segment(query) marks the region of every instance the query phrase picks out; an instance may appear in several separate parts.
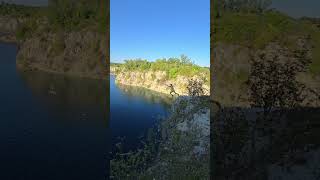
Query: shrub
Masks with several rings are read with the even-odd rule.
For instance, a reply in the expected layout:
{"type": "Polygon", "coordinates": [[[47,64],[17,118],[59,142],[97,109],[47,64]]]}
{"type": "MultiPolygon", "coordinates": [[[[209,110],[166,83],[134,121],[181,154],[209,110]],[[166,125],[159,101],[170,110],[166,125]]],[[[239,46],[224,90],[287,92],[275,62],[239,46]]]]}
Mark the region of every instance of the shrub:
{"type": "Polygon", "coordinates": [[[157,60],[153,62],[147,61],[149,60],[137,59],[125,60],[125,63],[118,65],[117,66],[122,68],[127,71],[165,71],[169,79],[173,79],[180,75],[180,76],[184,76],[191,77],[195,75],[199,75],[202,74],[209,79],[210,73],[210,71],[208,67],[201,67],[193,63],[187,56],[183,55],[182,54],[180,58],[157,59],[157,60]]]}

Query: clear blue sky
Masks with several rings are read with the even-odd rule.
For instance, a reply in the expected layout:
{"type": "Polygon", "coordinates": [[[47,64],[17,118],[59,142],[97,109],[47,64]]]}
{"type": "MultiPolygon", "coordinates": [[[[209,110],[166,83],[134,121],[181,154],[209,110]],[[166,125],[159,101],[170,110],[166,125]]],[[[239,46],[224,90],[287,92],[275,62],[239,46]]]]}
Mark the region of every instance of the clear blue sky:
{"type": "Polygon", "coordinates": [[[153,60],[160,58],[178,57],[182,54],[186,55],[199,65],[206,66],[210,66],[210,0],[111,0],[110,5],[110,40],[111,48],[110,50],[111,62],[121,62],[125,59],[130,59],[139,58],[153,60]]]}

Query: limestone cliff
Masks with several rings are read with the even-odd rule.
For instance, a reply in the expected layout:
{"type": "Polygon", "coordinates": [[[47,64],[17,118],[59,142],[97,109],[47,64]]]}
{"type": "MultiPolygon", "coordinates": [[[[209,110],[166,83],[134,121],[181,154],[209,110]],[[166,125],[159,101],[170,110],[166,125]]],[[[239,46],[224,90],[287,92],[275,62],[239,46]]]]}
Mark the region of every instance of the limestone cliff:
{"type": "MultiPolygon", "coordinates": [[[[169,79],[167,73],[164,71],[147,71],[143,72],[137,71],[127,71],[123,69],[119,68],[116,71],[114,67],[113,69],[112,69],[116,76],[116,83],[121,84],[133,86],[138,86],[142,87],[162,93],[166,94],[170,94],[170,89],[169,85],[172,84],[176,93],[180,95],[188,95],[188,90],[187,88],[188,84],[188,80],[192,80],[191,79],[199,81],[209,81],[205,75],[206,74],[200,74],[196,76],[190,77],[182,76],[178,75],[177,77],[173,79],[169,79]]],[[[205,95],[208,95],[210,87],[206,84],[203,84],[202,88],[205,90],[205,95]]]]}
{"type": "Polygon", "coordinates": [[[195,179],[202,179],[204,180],[209,179],[210,159],[210,120],[209,97],[189,97],[180,97],[173,103],[170,117],[161,123],[161,135],[162,141],[160,145],[158,158],[155,161],[154,165],[147,169],[144,175],[148,177],[152,177],[156,179],[177,179],[181,178],[184,179],[188,178],[195,179]]]}
{"type": "Polygon", "coordinates": [[[149,136],[156,139],[147,140],[145,147],[134,152],[126,153],[116,157],[110,161],[111,172],[111,178],[122,179],[134,178],[141,179],[156,179],[160,180],[173,179],[209,179],[210,159],[210,104],[208,96],[197,97],[185,96],[179,96],[174,102],[171,107],[170,116],[164,119],[158,124],[154,130],[154,135],[149,136]],[[158,147],[149,149],[151,148],[148,147],[158,147]]]}
{"type": "MultiPolygon", "coordinates": [[[[297,49],[289,49],[275,42],[271,42],[263,48],[259,49],[251,49],[245,46],[227,43],[215,43],[213,49],[214,53],[212,57],[215,61],[212,65],[212,83],[211,94],[214,99],[227,106],[249,106],[247,81],[252,67],[251,59],[262,53],[271,55],[278,56],[283,63],[289,63],[295,59],[293,52],[301,49],[300,46],[306,47],[308,56],[314,61],[319,61],[313,56],[314,52],[312,48],[312,43],[307,41],[304,36],[295,41],[297,49]]],[[[307,69],[310,67],[306,67],[307,71],[297,74],[296,79],[308,87],[319,93],[320,91],[320,78],[319,74],[313,74],[307,69]]],[[[317,97],[308,96],[313,99],[317,97]]]]}
{"type": "Polygon", "coordinates": [[[37,27],[38,31],[28,35],[25,39],[16,39],[16,33],[20,26],[26,19],[7,16],[0,16],[0,42],[15,43],[18,45],[17,62],[17,67],[22,70],[40,70],[44,71],[85,77],[100,78],[106,78],[108,74],[107,61],[107,50],[109,49],[107,41],[107,35],[89,30],[83,30],[68,32],[53,32],[48,28],[48,23],[45,18],[37,20],[37,27]]]}
{"type": "Polygon", "coordinates": [[[7,16],[4,16],[0,17],[0,41],[3,42],[8,42],[12,43],[17,41],[16,40],[15,33],[19,22],[18,19],[7,16]]]}
{"type": "Polygon", "coordinates": [[[90,31],[80,31],[78,32],[64,32],[40,34],[39,36],[33,36],[23,41],[19,45],[19,50],[17,56],[17,64],[18,68],[26,70],[41,70],[49,72],[61,73],[79,76],[102,78],[106,77],[107,73],[107,62],[106,58],[107,54],[107,40],[105,35],[90,31]]]}

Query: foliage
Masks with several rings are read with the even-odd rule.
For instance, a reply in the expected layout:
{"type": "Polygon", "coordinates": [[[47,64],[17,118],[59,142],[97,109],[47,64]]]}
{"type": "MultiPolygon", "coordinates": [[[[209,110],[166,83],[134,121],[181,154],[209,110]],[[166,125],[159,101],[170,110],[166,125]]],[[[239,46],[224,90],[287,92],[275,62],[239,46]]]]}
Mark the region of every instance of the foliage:
{"type": "Polygon", "coordinates": [[[0,7],[0,15],[13,17],[17,18],[21,21],[17,30],[16,35],[18,39],[22,40],[35,34],[41,25],[46,27],[42,28],[53,32],[66,31],[78,31],[84,29],[90,29],[102,33],[106,33],[107,29],[108,29],[107,24],[109,18],[109,14],[107,12],[108,8],[106,0],[94,0],[90,1],[82,0],[78,1],[74,0],[49,0],[49,4],[48,7],[31,7],[22,5],[10,4],[1,2],[0,7]],[[43,23],[48,21],[50,23],[43,23]]]}
{"type": "Polygon", "coordinates": [[[305,72],[308,65],[311,61],[307,56],[307,49],[297,50],[292,54],[281,49],[277,49],[276,53],[270,54],[262,52],[256,57],[251,60],[252,67],[253,67],[250,73],[248,82],[250,91],[250,101],[252,102],[252,106],[262,108],[270,112],[271,108],[279,107],[286,108],[294,108],[298,105],[301,104],[304,99],[301,93],[305,90],[305,86],[297,81],[296,78],[297,74],[301,72],[305,72]],[[281,50],[286,59],[282,61],[279,56],[281,50]]]}
{"type": "Polygon", "coordinates": [[[32,7],[21,5],[12,4],[1,2],[0,7],[0,15],[5,16],[10,16],[18,18],[25,18],[38,17],[42,15],[41,13],[44,12],[41,10],[46,8],[42,7],[32,7]]]}
{"type": "Polygon", "coordinates": [[[248,100],[251,104],[250,108],[220,108],[218,112],[214,116],[215,119],[212,131],[214,142],[214,147],[215,177],[228,177],[228,179],[263,179],[267,177],[265,168],[267,164],[285,164],[285,166],[290,166],[297,162],[291,162],[294,156],[302,157],[298,148],[305,148],[307,144],[315,141],[309,140],[313,136],[318,136],[318,133],[312,132],[310,123],[316,119],[312,117],[315,113],[303,106],[319,101],[319,97],[314,99],[313,92],[296,79],[298,73],[305,72],[311,60],[308,55],[308,49],[303,48],[293,51],[273,45],[273,51],[259,51],[256,56],[251,56],[251,69],[247,83],[249,92],[249,96],[248,100]],[[299,143],[296,137],[301,138],[299,143]],[[283,161],[286,157],[290,158],[283,161]],[[304,115],[300,115],[303,111],[304,115]],[[306,114],[309,118],[305,118],[306,114]]]}
{"type": "Polygon", "coordinates": [[[157,147],[159,144],[159,139],[157,136],[155,129],[150,128],[148,132],[146,139],[146,142],[143,143],[143,147],[142,148],[135,151],[130,151],[127,153],[123,153],[122,150],[122,146],[121,142],[117,144],[117,151],[114,156],[112,160],[110,162],[111,168],[110,166],[111,172],[111,179],[129,179],[135,177],[135,178],[141,176],[142,173],[146,171],[149,166],[150,168],[150,163],[154,160],[157,154],[157,147]]]}
{"type": "Polygon", "coordinates": [[[310,36],[312,46],[312,62],[310,65],[309,72],[318,75],[320,74],[320,31],[316,20],[310,20],[306,18],[299,19],[295,19],[277,11],[271,10],[267,10],[259,14],[250,12],[233,12],[227,11],[219,18],[217,18],[213,21],[214,33],[213,37],[215,42],[222,42],[242,45],[245,46],[256,49],[261,49],[271,42],[276,42],[290,49],[296,49],[298,38],[302,36],[310,36]]]}
{"type": "Polygon", "coordinates": [[[187,87],[188,91],[188,95],[191,96],[203,96],[205,93],[205,89],[203,87],[203,82],[199,80],[190,79],[189,78],[187,87]]]}
{"type": "Polygon", "coordinates": [[[98,24],[98,26],[102,32],[105,32],[107,28],[106,26],[107,20],[107,14],[106,10],[107,7],[106,0],[94,0],[90,1],[82,0],[77,1],[73,0],[49,0],[49,6],[48,15],[49,21],[53,26],[56,29],[62,28],[68,30],[80,29],[86,27],[90,27],[90,25],[94,25],[98,24]]]}
{"type": "Polygon", "coordinates": [[[268,43],[276,39],[280,40],[284,38],[284,34],[288,35],[289,34],[297,31],[298,30],[302,30],[296,22],[292,19],[287,16],[277,12],[269,11],[259,15],[252,13],[226,13],[222,18],[216,19],[214,26],[215,40],[218,41],[228,42],[246,45],[251,45],[255,47],[262,47],[268,43]]]}
{"type": "Polygon", "coordinates": [[[184,76],[191,77],[195,75],[203,74],[209,79],[210,72],[209,68],[205,67],[201,67],[193,63],[187,56],[183,55],[182,54],[180,58],[159,59],[153,62],[151,62],[147,60],[138,59],[132,60],[125,60],[125,63],[120,65],[120,67],[127,71],[162,71],[166,72],[169,79],[173,79],[180,75],[180,76],[184,76]]]}
{"type": "Polygon", "coordinates": [[[264,11],[271,5],[272,1],[273,0],[215,0],[214,4],[216,15],[216,17],[220,17],[223,11],[224,12],[228,11],[237,12],[243,12],[260,13],[264,11]]]}
{"type": "Polygon", "coordinates": [[[191,100],[183,99],[177,104],[178,108],[170,115],[169,119],[161,121],[159,126],[154,129],[149,131],[146,139],[148,143],[145,143],[143,148],[133,152],[123,153],[119,152],[111,162],[111,169],[112,179],[209,179],[209,161],[208,154],[204,155],[201,157],[196,157],[190,154],[199,142],[199,134],[201,134],[200,129],[195,129],[185,132],[176,129],[176,125],[181,122],[181,118],[184,117],[187,119],[195,113],[209,108],[209,97],[195,97],[191,100]],[[191,103],[193,105],[192,109],[188,108],[191,103]]]}

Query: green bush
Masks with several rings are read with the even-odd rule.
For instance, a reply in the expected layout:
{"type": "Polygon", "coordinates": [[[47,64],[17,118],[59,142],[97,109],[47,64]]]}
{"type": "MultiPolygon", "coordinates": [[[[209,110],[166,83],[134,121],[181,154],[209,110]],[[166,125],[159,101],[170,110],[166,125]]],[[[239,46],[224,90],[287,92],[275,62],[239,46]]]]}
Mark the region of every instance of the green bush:
{"type": "Polygon", "coordinates": [[[37,31],[37,25],[35,20],[34,19],[30,19],[28,20],[22,24],[19,25],[16,31],[16,38],[19,40],[24,40],[36,31],[37,31]]]}
{"type": "MultiPolygon", "coordinates": [[[[201,67],[193,63],[187,56],[183,55],[182,54],[180,58],[157,59],[156,61],[152,62],[145,60],[141,59],[125,60],[125,63],[121,64],[117,64],[116,66],[121,68],[126,71],[143,71],[141,72],[150,71],[165,71],[169,79],[173,79],[180,75],[180,76],[184,76],[191,77],[195,75],[205,74],[203,75],[208,78],[207,79],[209,82],[210,71],[208,67],[201,67]]],[[[114,66],[116,65],[112,65],[110,66],[114,66]]]]}
{"type": "Polygon", "coordinates": [[[310,35],[313,47],[312,52],[312,61],[309,70],[312,74],[319,75],[320,73],[320,32],[318,28],[309,21],[305,19],[294,19],[280,12],[272,10],[268,10],[261,13],[251,12],[245,12],[241,11],[237,12],[231,11],[225,11],[220,17],[216,17],[214,21],[213,20],[214,33],[213,37],[215,42],[220,42],[243,45],[251,48],[260,49],[264,47],[271,42],[276,42],[288,48],[293,50],[298,48],[297,45],[298,38],[303,36],[310,35]]]}
{"type": "Polygon", "coordinates": [[[101,32],[106,32],[107,26],[106,28],[107,22],[107,7],[106,0],[94,0],[90,1],[84,0],[80,0],[76,1],[72,0],[50,0],[49,3],[48,17],[50,22],[55,29],[63,29],[71,31],[72,30],[77,30],[85,28],[89,28],[97,26],[97,30],[101,32]]]}
{"type": "Polygon", "coordinates": [[[41,8],[37,7],[28,7],[28,6],[12,4],[1,2],[0,5],[0,15],[5,16],[19,17],[24,18],[28,18],[38,16],[40,16],[41,8]]]}

